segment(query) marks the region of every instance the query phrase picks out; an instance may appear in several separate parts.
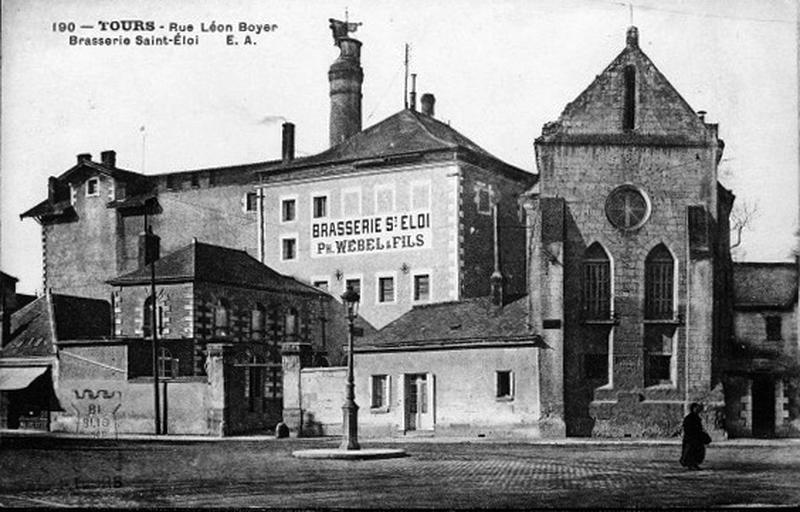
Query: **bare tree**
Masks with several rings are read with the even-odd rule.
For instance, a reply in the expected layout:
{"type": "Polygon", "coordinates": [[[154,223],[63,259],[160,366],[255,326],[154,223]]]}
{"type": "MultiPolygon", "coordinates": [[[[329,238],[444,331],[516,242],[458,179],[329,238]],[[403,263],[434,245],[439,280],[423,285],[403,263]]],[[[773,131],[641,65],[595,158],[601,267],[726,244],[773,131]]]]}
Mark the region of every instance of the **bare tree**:
{"type": "Polygon", "coordinates": [[[758,215],[758,206],[757,202],[747,201],[736,203],[730,215],[730,220],[731,242],[730,248],[733,250],[739,247],[742,243],[742,236],[744,231],[752,229],[752,223],[758,215]]]}

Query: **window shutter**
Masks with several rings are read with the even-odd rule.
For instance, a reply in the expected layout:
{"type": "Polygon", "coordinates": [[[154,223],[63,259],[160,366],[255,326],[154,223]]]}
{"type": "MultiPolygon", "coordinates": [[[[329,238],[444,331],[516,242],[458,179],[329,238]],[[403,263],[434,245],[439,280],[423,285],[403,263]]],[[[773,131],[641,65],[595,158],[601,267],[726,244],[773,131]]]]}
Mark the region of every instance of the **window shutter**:
{"type": "Polygon", "coordinates": [[[432,427],[436,424],[436,419],[435,388],[435,375],[431,373],[427,374],[428,387],[428,405],[431,417],[431,425],[432,427]]]}
{"type": "Polygon", "coordinates": [[[397,405],[400,416],[398,423],[398,431],[406,431],[406,414],[405,410],[406,380],[401,373],[398,377],[399,383],[398,390],[397,405]]]}

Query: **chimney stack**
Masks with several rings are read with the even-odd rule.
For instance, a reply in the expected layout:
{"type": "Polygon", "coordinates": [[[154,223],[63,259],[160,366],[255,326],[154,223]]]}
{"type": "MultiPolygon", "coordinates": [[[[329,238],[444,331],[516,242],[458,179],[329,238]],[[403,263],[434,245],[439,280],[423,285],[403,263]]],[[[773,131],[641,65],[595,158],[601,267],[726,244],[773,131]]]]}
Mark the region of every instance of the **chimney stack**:
{"type": "Polygon", "coordinates": [[[101,161],[106,167],[115,168],[116,166],[116,152],[112,150],[109,150],[101,152],[101,161]]]}
{"type": "Polygon", "coordinates": [[[91,161],[91,154],[89,153],[82,153],[77,155],[77,163],[80,164],[86,161],[91,161]]]}
{"type": "Polygon", "coordinates": [[[696,112],[702,122],[705,122],[705,117],[707,113],[707,112],[703,110],[700,110],[696,112]]]}
{"type": "Polygon", "coordinates": [[[51,204],[57,202],[58,181],[56,177],[50,176],[48,179],[48,200],[51,204]]]}
{"type": "Polygon", "coordinates": [[[340,48],[340,54],[329,70],[329,74],[331,106],[329,132],[331,146],[335,146],[362,130],[362,96],[363,70],[360,64],[360,51],[362,43],[348,36],[360,24],[330,20],[333,32],[335,45],[340,48]]]}
{"type": "Polygon", "coordinates": [[[421,111],[422,113],[431,117],[434,117],[434,113],[435,99],[434,94],[426,93],[421,96],[421,111]]]}
{"type": "Polygon", "coordinates": [[[412,85],[410,95],[410,110],[415,111],[416,109],[416,74],[412,72],[411,76],[412,80],[412,85]]]}
{"type": "Polygon", "coordinates": [[[639,44],[638,43],[638,30],[636,26],[632,26],[628,28],[626,35],[626,46],[633,48],[638,48],[639,44]]]}
{"type": "Polygon", "coordinates": [[[295,124],[286,121],[282,126],[283,129],[282,134],[282,160],[284,164],[291,162],[294,158],[295,148],[295,124]]]}

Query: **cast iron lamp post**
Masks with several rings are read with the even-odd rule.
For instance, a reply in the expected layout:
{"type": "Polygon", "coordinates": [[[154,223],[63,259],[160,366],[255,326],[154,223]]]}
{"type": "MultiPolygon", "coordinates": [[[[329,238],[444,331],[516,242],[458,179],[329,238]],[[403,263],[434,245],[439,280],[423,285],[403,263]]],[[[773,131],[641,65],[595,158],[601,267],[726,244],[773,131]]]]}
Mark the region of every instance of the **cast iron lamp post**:
{"type": "Polygon", "coordinates": [[[342,407],[343,413],[343,438],[340,448],[344,450],[360,450],[357,438],[357,433],[358,427],[357,423],[358,407],[355,401],[354,387],[353,350],[354,326],[354,321],[357,315],[360,297],[350,286],[346,290],[341,297],[346,308],[348,325],[348,350],[346,396],[345,402],[342,407]]]}

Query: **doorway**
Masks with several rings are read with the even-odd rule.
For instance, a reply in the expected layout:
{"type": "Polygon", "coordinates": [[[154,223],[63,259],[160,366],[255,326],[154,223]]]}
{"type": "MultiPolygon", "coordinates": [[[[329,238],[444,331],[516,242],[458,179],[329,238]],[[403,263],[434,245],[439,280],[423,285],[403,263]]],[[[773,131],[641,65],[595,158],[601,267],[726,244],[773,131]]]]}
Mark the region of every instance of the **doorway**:
{"type": "Polygon", "coordinates": [[[751,390],[752,410],[752,430],[753,436],[762,438],[773,437],[775,433],[775,387],[774,380],[768,375],[757,375],[753,377],[751,390]]]}
{"type": "Polygon", "coordinates": [[[422,430],[433,430],[433,394],[432,389],[433,385],[432,378],[430,380],[427,374],[407,374],[404,379],[405,397],[405,426],[407,431],[422,430]]]}

